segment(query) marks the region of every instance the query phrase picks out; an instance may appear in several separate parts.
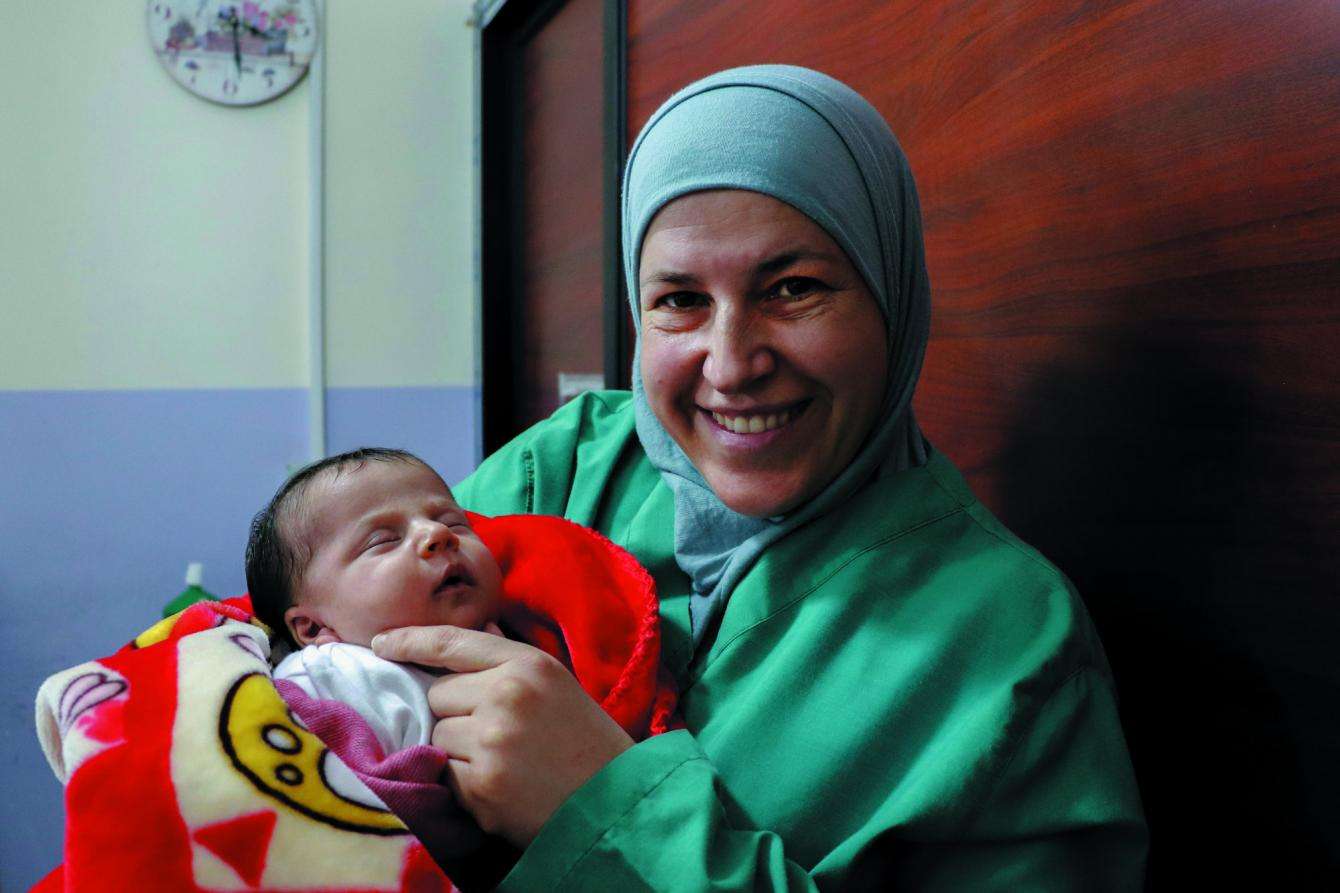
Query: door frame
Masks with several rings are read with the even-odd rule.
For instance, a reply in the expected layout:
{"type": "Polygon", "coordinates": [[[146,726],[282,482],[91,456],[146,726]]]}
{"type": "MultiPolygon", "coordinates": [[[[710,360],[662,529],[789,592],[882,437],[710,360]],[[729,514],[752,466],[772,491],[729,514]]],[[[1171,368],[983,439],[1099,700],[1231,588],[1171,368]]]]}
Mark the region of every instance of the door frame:
{"type": "MultiPolygon", "coordinates": [[[[480,34],[479,110],[480,184],[480,264],[481,400],[484,456],[493,452],[518,433],[510,409],[517,404],[515,366],[522,347],[518,323],[523,305],[524,160],[521,156],[523,81],[520,56],[524,46],[562,7],[566,0],[480,0],[474,7],[480,34]]],[[[603,121],[602,307],[603,375],[606,388],[627,388],[630,383],[632,348],[625,323],[626,303],[620,248],[620,185],[626,152],[627,104],[626,48],[627,18],[625,0],[603,0],[603,121]]]]}

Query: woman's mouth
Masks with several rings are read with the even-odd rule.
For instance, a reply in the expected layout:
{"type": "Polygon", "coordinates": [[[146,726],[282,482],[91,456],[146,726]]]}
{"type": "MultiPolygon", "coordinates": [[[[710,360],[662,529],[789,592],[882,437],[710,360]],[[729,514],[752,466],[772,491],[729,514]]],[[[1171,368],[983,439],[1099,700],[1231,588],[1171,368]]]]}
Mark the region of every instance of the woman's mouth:
{"type": "Polygon", "coordinates": [[[708,411],[714,422],[721,428],[738,435],[761,434],[781,428],[787,425],[803,412],[809,401],[805,401],[777,410],[754,412],[737,412],[725,413],[712,410],[708,411]]]}

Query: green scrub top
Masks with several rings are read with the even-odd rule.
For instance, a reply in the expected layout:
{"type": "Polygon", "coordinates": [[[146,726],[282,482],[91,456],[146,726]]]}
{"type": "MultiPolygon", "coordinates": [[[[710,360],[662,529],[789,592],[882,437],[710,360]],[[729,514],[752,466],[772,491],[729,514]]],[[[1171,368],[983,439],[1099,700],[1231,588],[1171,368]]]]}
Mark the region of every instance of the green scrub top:
{"type": "Polygon", "coordinates": [[[718,629],[692,653],[688,616],[689,581],[674,562],[672,496],[636,441],[630,394],[599,391],[579,397],[487,459],[455,492],[462,506],[484,514],[545,513],[592,527],[634,554],[655,576],[661,601],[663,660],[677,678],[685,728],[641,742],[608,764],[556,811],[502,885],[504,890],[691,890],[695,889],[1134,890],[1142,888],[1147,835],[1106,660],[1089,618],[1068,579],[1009,532],[976,500],[948,459],[934,452],[925,466],[875,479],[845,505],[771,545],[733,592],[718,629]]]}

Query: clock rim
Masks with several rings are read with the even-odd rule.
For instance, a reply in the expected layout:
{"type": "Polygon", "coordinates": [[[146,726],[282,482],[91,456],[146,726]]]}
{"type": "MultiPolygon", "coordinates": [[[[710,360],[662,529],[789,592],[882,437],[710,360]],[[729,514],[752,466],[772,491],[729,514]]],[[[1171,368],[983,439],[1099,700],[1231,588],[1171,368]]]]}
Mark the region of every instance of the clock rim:
{"type": "Polygon", "coordinates": [[[173,82],[201,100],[217,105],[230,108],[243,108],[261,105],[285,96],[307,77],[316,54],[320,51],[321,35],[320,8],[319,0],[285,0],[290,3],[310,9],[314,32],[312,53],[298,75],[290,82],[275,92],[258,98],[234,101],[203,93],[195,86],[183,80],[176,74],[175,66],[168,63],[166,54],[160,49],[153,31],[151,7],[155,4],[165,2],[174,7],[190,0],[145,0],[145,26],[151,49],[161,68],[173,82]]]}

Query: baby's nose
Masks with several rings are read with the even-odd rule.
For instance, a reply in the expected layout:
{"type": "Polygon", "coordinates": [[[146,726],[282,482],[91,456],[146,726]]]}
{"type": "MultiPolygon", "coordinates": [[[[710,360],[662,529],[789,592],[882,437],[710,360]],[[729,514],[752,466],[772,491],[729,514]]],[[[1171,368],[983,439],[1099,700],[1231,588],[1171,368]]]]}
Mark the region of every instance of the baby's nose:
{"type": "Polygon", "coordinates": [[[447,525],[435,524],[428,531],[421,542],[419,551],[422,558],[429,558],[438,551],[452,547],[456,539],[454,534],[447,525]]]}

